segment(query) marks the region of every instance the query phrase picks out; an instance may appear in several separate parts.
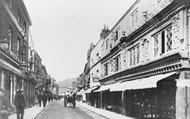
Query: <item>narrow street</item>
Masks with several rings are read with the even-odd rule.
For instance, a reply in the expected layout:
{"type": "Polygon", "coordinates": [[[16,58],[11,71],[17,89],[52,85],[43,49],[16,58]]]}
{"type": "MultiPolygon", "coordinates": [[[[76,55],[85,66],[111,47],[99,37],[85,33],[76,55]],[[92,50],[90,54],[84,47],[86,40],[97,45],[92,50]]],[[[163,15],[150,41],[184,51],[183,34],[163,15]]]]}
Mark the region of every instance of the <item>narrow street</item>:
{"type": "Polygon", "coordinates": [[[35,119],[107,119],[103,117],[84,108],[78,105],[74,109],[71,105],[67,104],[69,105],[66,107],[64,107],[64,105],[63,101],[56,101],[52,103],[47,106],[46,109],[35,119]]]}

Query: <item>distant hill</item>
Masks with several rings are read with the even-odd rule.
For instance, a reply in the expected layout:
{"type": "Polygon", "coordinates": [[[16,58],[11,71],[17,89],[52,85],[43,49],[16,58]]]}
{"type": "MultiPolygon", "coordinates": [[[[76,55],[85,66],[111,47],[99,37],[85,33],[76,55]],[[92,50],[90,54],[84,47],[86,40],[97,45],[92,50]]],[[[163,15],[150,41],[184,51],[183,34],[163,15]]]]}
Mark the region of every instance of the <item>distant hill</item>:
{"type": "Polygon", "coordinates": [[[77,78],[71,78],[61,81],[57,82],[57,83],[59,86],[59,92],[62,92],[60,93],[67,91],[68,88],[71,87],[72,87],[72,82],[76,82],[77,80],[77,78]]]}

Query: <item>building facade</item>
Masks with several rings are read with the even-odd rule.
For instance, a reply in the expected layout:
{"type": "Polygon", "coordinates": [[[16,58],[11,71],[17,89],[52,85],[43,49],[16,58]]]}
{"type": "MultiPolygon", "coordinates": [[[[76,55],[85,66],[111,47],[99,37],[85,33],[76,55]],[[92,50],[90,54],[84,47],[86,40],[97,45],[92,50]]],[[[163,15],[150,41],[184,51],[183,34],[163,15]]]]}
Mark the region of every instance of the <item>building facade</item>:
{"type": "Polygon", "coordinates": [[[27,74],[28,74],[28,47],[29,26],[31,26],[31,21],[26,8],[24,4],[23,0],[1,0],[0,3],[0,88],[4,89],[5,94],[9,99],[10,104],[13,105],[14,95],[15,97],[16,90],[20,88],[24,89],[24,94],[27,99],[27,105],[29,105],[33,103],[29,100],[33,98],[34,98],[34,93],[32,93],[34,88],[35,82],[33,79],[30,79],[27,74]]]}
{"type": "Polygon", "coordinates": [[[188,105],[190,104],[190,97],[189,93],[190,89],[189,65],[189,53],[190,19],[189,15],[190,13],[189,0],[137,0],[136,1],[114,26],[106,37],[102,41],[100,64],[100,79],[101,87],[93,92],[99,93],[101,102],[100,107],[133,117],[147,119],[186,119],[190,118],[190,109],[188,105]]]}

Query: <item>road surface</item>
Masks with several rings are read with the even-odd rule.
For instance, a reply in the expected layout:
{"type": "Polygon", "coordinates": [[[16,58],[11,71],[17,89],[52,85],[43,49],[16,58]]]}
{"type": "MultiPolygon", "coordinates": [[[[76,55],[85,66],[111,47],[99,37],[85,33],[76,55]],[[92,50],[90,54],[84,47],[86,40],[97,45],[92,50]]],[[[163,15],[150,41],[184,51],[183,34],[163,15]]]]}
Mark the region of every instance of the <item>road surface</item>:
{"type": "Polygon", "coordinates": [[[75,108],[74,108],[70,105],[69,105],[66,107],[64,107],[64,105],[63,101],[57,101],[50,103],[36,119],[108,119],[106,118],[101,116],[83,107],[78,105],[77,104],[75,108]]]}

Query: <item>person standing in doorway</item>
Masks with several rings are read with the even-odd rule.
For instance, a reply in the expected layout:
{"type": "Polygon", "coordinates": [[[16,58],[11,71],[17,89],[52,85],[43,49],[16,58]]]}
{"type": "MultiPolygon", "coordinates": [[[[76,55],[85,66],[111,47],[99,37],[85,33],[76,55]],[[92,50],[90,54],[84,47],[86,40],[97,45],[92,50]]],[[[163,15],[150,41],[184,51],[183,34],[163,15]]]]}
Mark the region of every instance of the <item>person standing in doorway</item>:
{"type": "Polygon", "coordinates": [[[0,88],[0,119],[8,119],[9,111],[8,110],[9,104],[8,99],[4,96],[4,92],[3,89],[0,88]]]}
{"type": "Polygon", "coordinates": [[[24,111],[26,104],[25,98],[24,97],[23,92],[20,88],[16,93],[14,101],[15,108],[16,106],[17,119],[23,119],[24,115],[24,111]]]}

